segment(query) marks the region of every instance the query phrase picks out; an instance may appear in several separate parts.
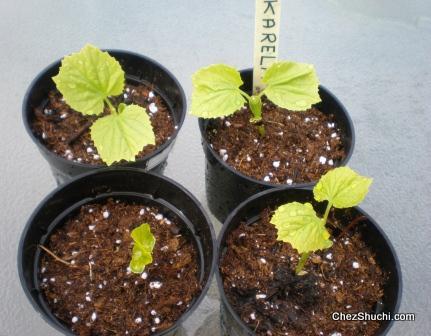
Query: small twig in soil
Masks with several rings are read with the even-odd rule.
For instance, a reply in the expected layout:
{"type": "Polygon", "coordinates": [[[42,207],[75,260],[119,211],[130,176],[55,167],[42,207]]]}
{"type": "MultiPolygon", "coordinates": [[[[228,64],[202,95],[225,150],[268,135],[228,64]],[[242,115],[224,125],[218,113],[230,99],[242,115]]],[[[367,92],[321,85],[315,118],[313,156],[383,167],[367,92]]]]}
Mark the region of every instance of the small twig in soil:
{"type": "MultiPolygon", "coordinates": [[[[76,254],[68,256],[63,257],[63,260],[68,261],[73,259],[77,257],[76,256],[80,254],[82,252],[76,252],[76,254]]],[[[72,243],[71,245],[73,245],[72,243]]]]}
{"type": "Polygon", "coordinates": [[[299,174],[299,171],[296,169],[294,169],[293,174],[293,178],[292,176],[293,181],[296,181],[299,174]]]}
{"type": "Polygon", "coordinates": [[[42,245],[39,244],[38,247],[45,251],[45,252],[51,256],[56,260],[70,267],[75,267],[75,266],[68,262],[62,259],[56,255],[47,248],[42,245]]]}
{"type": "Polygon", "coordinates": [[[255,332],[258,328],[260,323],[260,320],[258,320],[256,326],[254,330],[255,332]]]}
{"type": "Polygon", "coordinates": [[[285,126],[281,123],[268,120],[265,120],[266,123],[274,124],[278,125],[282,127],[283,127],[285,126]]]}
{"type": "Polygon", "coordinates": [[[41,108],[34,108],[35,114],[38,118],[46,120],[55,122],[56,123],[60,121],[61,121],[61,119],[57,114],[51,115],[49,115],[45,114],[41,108]]]}
{"type": "Polygon", "coordinates": [[[340,224],[339,226],[336,222],[332,221],[332,219],[327,218],[327,223],[334,228],[336,228],[341,229],[340,224]]]}
{"type": "Polygon", "coordinates": [[[368,218],[364,216],[360,216],[358,217],[357,217],[353,220],[351,222],[348,226],[346,226],[338,236],[338,239],[340,239],[344,237],[349,231],[361,221],[365,220],[368,218]]]}
{"type": "Polygon", "coordinates": [[[77,132],[69,137],[66,141],[67,145],[69,145],[76,141],[81,135],[89,129],[92,124],[92,121],[87,121],[77,132]]]}
{"type": "Polygon", "coordinates": [[[115,335],[119,334],[117,331],[110,329],[105,326],[104,328],[108,331],[109,331],[115,335]]]}
{"type": "Polygon", "coordinates": [[[320,271],[324,279],[327,280],[327,277],[326,279],[325,274],[323,268],[323,264],[320,264],[320,271]]]}
{"type": "Polygon", "coordinates": [[[93,279],[92,267],[91,262],[87,263],[89,264],[89,271],[90,281],[94,280],[93,279]]]}
{"type": "Polygon", "coordinates": [[[244,159],[244,157],[242,157],[238,165],[241,166],[244,159]]]}

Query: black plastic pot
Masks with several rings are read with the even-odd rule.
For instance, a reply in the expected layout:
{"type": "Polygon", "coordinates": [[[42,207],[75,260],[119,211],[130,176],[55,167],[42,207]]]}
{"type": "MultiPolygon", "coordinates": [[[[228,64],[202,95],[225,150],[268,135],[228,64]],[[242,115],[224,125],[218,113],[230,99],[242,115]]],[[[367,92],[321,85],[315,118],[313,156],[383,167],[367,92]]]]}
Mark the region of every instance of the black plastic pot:
{"type": "Polygon", "coordinates": [[[213,228],[202,207],[192,194],[175,182],[165,177],[134,168],[115,168],[111,167],[88,173],[77,178],[59,187],[47,196],[39,205],[28,220],[21,237],[18,253],[18,268],[21,284],[27,297],[35,309],[50,325],[66,335],[73,335],[69,329],[52,314],[40,291],[38,277],[39,262],[41,250],[36,246],[46,241],[55,228],[63,224],[66,217],[79,209],[83,204],[101,201],[109,197],[137,200],[142,203],[155,204],[165,212],[177,217],[188,227],[186,232],[199,249],[199,266],[202,291],[198,297],[191,303],[189,308],[173,326],[166,330],[157,334],[157,336],[181,335],[181,324],[195,309],[203,299],[210,285],[214,269],[215,243],[215,236],[213,228]]]}
{"type": "MultiPolygon", "coordinates": [[[[312,191],[308,189],[288,188],[279,188],[264,191],[251,197],[239,205],[227,218],[218,237],[216,261],[217,265],[216,276],[221,299],[221,324],[223,335],[233,336],[256,335],[253,331],[242,321],[228,301],[224,291],[223,282],[219,268],[220,260],[226,248],[226,240],[229,234],[242,222],[253,223],[259,220],[261,211],[268,207],[274,207],[293,201],[312,203],[318,213],[324,214],[326,203],[318,203],[314,200],[312,191]]],[[[383,231],[370,216],[358,207],[347,209],[335,209],[335,216],[342,223],[349,223],[351,219],[361,215],[366,216],[366,220],[359,222],[355,228],[360,230],[367,245],[372,249],[376,256],[376,260],[389,277],[384,289],[383,306],[381,311],[393,313],[397,313],[401,302],[402,288],[401,267],[392,245],[383,231]]],[[[383,321],[375,336],[386,335],[394,321],[383,321]]]]}
{"type": "MultiPolygon", "coordinates": [[[[170,139],[154,151],[143,158],[123,165],[145,169],[163,173],[168,155],[173,147],[175,140],[184,120],[186,112],[186,98],[183,89],[175,77],[163,66],[150,58],[131,52],[119,50],[107,50],[109,54],[118,60],[126,74],[127,81],[137,84],[145,83],[154,85],[154,91],[162,97],[172,113],[174,122],[177,127],[170,139]]],[[[31,138],[49,164],[57,183],[60,184],[80,174],[104,167],[103,165],[94,165],[68,160],[50,151],[32,131],[31,126],[34,119],[34,108],[44,106],[47,101],[48,93],[56,87],[51,77],[57,75],[62,60],[58,60],[42,71],[31,83],[25,95],[22,108],[24,125],[31,138]]]]}
{"type": "MultiPolygon", "coordinates": [[[[279,184],[275,184],[254,179],[236,170],[221,159],[220,157],[210,145],[206,139],[206,130],[212,120],[199,118],[199,124],[202,140],[202,144],[206,159],[206,193],[209,207],[211,211],[220,222],[224,222],[227,215],[240,203],[249,197],[261,191],[280,186],[279,184]]],[[[338,125],[343,132],[344,136],[342,140],[345,146],[346,157],[340,162],[336,162],[334,166],[342,166],[346,164],[352,155],[355,141],[354,128],[351,119],[346,110],[339,100],[327,89],[323,86],[319,86],[319,93],[322,101],[315,105],[321,112],[327,114],[333,114],[336,118],[338,125]]],[[[252,69],[241,70],[241,75],[244,85],[240,88],[250,93],[252,89],[252,69]]],[[[294,184],[290,187],[306,187],[314,185],[316,182],[294,184]]]]}

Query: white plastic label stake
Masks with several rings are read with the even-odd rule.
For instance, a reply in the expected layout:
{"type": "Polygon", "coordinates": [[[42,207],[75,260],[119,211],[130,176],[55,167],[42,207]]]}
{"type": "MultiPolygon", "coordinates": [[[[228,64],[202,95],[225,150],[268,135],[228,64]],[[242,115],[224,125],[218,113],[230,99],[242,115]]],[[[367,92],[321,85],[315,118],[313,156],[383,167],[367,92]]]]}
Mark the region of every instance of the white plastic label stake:
{"type": "Polygon", "coordinates": [[[264,86],[261,80],[264,72],[271,64],[277,60],[278,56],[279,35],[280,27],[280,22],[281,0],[256,0],[255,29],[254,57],[253,78],[253,94],[264,88],[264,86]]]}

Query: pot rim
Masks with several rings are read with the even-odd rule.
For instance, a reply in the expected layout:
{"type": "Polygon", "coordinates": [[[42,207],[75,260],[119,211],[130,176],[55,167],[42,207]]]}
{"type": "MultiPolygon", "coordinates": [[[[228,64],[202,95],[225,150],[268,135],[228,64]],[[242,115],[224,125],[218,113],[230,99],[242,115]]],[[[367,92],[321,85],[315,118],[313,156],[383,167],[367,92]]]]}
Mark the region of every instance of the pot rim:
{"type": "MultiPolygon", "coordinates": [[[[91,169],[102,169],[109,166],[101,164],[94,165],[94,164],[76,162],[73,160],[69,160],[48,149],[34,133],[31,128],[26,107],[30,98],[31,93],[39,80],[49,71],[60,67],[62,61],[65,56],[44,67],[33,79],[25,92],[22,104],[22,119],[26,130],[32,140],[37,146],[41,150],[48,155],[53,156],[58,159],[64,164],[70,165],[75,167],[91,169]]],[[[153,66],[158,67],[170,77],[178,88],[183,104],[182,112],[177,124],[174,126],[177,126],[170,138],[152,152],[134,161],[128,161],[125,165],[135,162],[145,162],[156,156],[165,150],[171,143],[175,141],[178,134],[184,122],[187,109],[187,101],[184,90],[176,77],[164,66],[150,57],[131,51],[120,49],[101,49],[107,52],[113,57],[116,58],[110,53],[126,54],[140,58],[153,64],[153,66]]]]}
{"type": "Polygon", "coordinates": [[[53,322],[39,307],[32,297],[28,288],[25,284],[22,263],[22,252],[24,249],[24,239],[37,214],[39,213],[46,202],[64,189],[68,187],[78,180],[90,176],[107,172],[116,171],[122,171],[125,173],[134,172],[154,176],[174,185],[187,195],[194,203],[200,211],[208,225],[212,243],[212,257],[210,271],[205,285],[188,310],[180,316],[176,322],[170,328],[153,335],[156,336],[162,336],[166,335],[182,324],[197,308],[206,296],[211,284],[215,269],[216,253],[216,237],[213,225],[208,215],[199,201],[191,192],[174,180],[163,175],[159,175],[155,173],[143,170],[142,168],[126,167],[108,167],[84,173],[57,187],[46,195],[33,211],[30,216],[21,232],[18,248],[17,259],[18,273],[21,286],[28,300],[31,304],[34,310],[53,328],[67,336],[75,336],[69,329],[60,328],[59,324],[53,322]]]}
{"type": "MultiPolygon", "coordinates": [[[[217,244],[215,266],[215,275],[220,296],[221,305],[222,303],[237,323],[251,335],[256,335],[242,320],[231,305],[225,294],[222,277],[220,271],[220,262],[221,252],[223,248],[222,242],[227,230],[230,226],[232,220],[243,207],[247,206],[249,202],[271,193],[288,192],[294,192],[297,190],[307,190],[312,192],[311,188],[302,188],[295,187],[291,188],[275,188],[262,191],[250,197],[238,205],[228,216],[224,222],[217,239],[217,244]]],[[[398,283],[397,300],[394,309],[394,313],[398,313],[401,302],[403,282],[400,262],[393,246],[387,235],[371,216],[360,207],[357,206],[352,208],[358,211],[362,215],[366,217],[369,222],[374,226],[386,242],[395,261],[395,267],[397,270],[399,282],[398,283]]],[[[383,336],[387,334],[395,322],[391,320],[379,336],[383,336]]]]}
{"type": "MultiPolygon", "coordinates": [[[[269,187],[274,188],[280,187],[301,188],[313,186],[317,181],[308,182],[289,185],[283,184],[278,184],[255,179],[235,169],[224,161],[222,159],[208,143],[206,133],[206,128],[204,124],[207,119],[199,118],[198,120],[200,132],[201,134],[202,144],[223,167],[232,173],[241,177],[249,182],[258,184],[267,188],[269,187]]],[[[336,96],[328,89],[324,85],[319,85],[319,91],[322,91],[333,99],[343,112],[346,118],[347,126],[351,131],[351,143],[350,148],[345,157],[338,166],[345,166],[352,156],[355,144],[355,132],[353,122],[346,108],[336,96]]],[[[240,71],[241,75],[253,70],[252,68],[248,68],[240,71]]]]}

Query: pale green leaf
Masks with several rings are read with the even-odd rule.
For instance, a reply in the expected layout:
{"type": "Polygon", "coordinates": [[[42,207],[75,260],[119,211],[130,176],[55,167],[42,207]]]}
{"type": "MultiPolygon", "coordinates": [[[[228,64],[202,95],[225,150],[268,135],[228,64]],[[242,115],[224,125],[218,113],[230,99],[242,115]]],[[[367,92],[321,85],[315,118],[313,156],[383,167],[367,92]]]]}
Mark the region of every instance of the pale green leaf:
{"type": "Polygon", "coordinates": [[[222,64],[216,64],[200,69],[193,75],[192,80],[194,88],[192,95],[192,99],[191,114],[203,118],[214,118],[231,115],[242,107],[246,101],[239,88],[243,83],[239,73],[236,69],[222,64]]]}
{"type": "Polygon", "coordinates": [[[94,122],[91,128],[91,137],[103,161],[110,165],[115,162],[123,160],[130,161],[134,161],[136,156],[146,145],[155,144],[155,138],[150,119],[144,108],[137,105],[128,105],[120,104],[118,112],[98,119],[94,122]]]}
{"type": "Polygon", "coordinates": [[[321,219],[316,214],[311,204],[307,203],[304,204],[296,202],[281,205],[275,212],[270,221],[276,228],[278,232],[278,240],[289,243],[291,244],[293,248],[297,249],[299,253],[310,252],[328,248],[332,246],[332,242],[329,238],[330,235],[321,219]]]}
{"type": "Polygon", "coordinates": [[[269,100],[280,107],[295,111],[303,111],[309,109],[312,105],[321,101],[318,90],[319,82],[313,65],[309,64],[290,62],[274,62],[265,72],[262,80],[266,85],[263,92],[269,100]]]}
{"type": "Polygon", "coordinates": [[[68,105],[75,110],[87,115],[97,115],[103,112],[105,99],[110,96],[115,96],[121,94],[124,87],[125,75],[118,61],[106,52],[103,52],[94,46],[87,44],[81,51],[72,54],[63,58],[60,69],[59,74],[53,78],[58,90],[60,91],[68,105]]]}
{"type": "Polygon", "coordinates": [[[142,273],[144,270],[146,265],[152,263],[152,252],[155,245],[155,238],[151,231],[149,224],[145,223],[131,231],[131,236],[134,241],[134,244],[132,252],[132,258],[129,266],[132,272],[137,273],[142,273]]]}
{"type": "Polygon", "coordinates": [[[361,203],[367,194],[372,181],[372,179],[360,175],[348,167],[340,167],[332,170],[323,175],[313,190],[314,194],[314,198],[318,201],[327,201],[335,207],[338,208],[346,208],[355,206],[361,203]]]}

